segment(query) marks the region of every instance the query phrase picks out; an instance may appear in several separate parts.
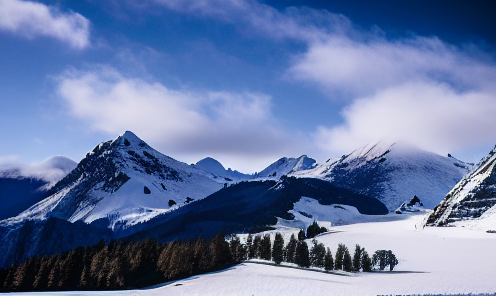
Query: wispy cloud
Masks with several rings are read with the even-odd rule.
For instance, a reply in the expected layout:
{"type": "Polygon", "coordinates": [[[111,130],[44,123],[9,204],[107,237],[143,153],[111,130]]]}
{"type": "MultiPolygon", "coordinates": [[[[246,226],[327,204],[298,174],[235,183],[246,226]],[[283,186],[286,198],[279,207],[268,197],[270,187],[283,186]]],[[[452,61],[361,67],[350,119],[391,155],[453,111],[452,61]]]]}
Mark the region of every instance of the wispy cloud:
{"type": "Polygon", "coordinates": [[[77,164],[73,161],[65,157],[57,156],[50,158],[40,163],[32,163],[30,164],[22,162],[17,156],[8,156],[6,157],[0,157],[0,177],[23,178],[27,177],[41,179],[46,181],[52,185],[67,175],[71,170],[75,168],[77,164]]]}
{"type": "Polygon", "coordinates": [[[218,157],[228,166],[243,167],[247,170],[259,169],[282,154],[299,150],[298,136],[285,131],[274,118],[271,112],[271,98],[265,94],[244,92],[238,93],[203,91],[173,90],[158,82],[151,82],[136,78],[126,77],[113,68],[102,66],[98,66],[87,71],[70,70],[58,78],[58,93],[66,103],[69,111],[72,115],[89,122],[94,130],[114,134],[118,134],[126,130],[131,130],[155,147],[164,152],[176,156],[181,155],[181,160],[196,161],[201,157],[210,156],[218,157]]]}
{"type": "Polygon", "coordinates": [[[90,25],[90,21],[79,13],[71,12],[60,12],[57,8],[48,6],[38,2],[14,0],[2,0],[0,3],[0,30],[7,31],[28,38],[33,38],[39,36],[47,36],[68,43],[72,48],[83,49],[89,46],[90,25]]]}
{"type": "Polygon", "coordinates": [[[357,99],[342,112],[345,121],[342,125],[331,127],[320,126],[315,135],[317,144],[324,150],[336,153],[346,151],[350,151],[365,143],[384,138],[389,138],[409,141],[423,148],[443,154],[459,149],[476,148],[482,146],[492,146],[496,141],[496,120],[494,114],[496,114],[496,102],[493,94],[480,91],[474,91],[458,92],[447,84],[438,84],[422,82],[399,85],[384,89],[371,96],[357,99]]]}
{"type": "Polygon", "coordinates": [[[319,126],[314,134],[315,144],[328,153],[343,154],[368,142],[384,138],[396,137],[407,138],[419,146],[440,153],[450,150],[469,148],[495,142],[496,117],[492,116],[496,105],[496,64],[493,58],[472,45],[470,51],[449,44],[436,37],[413,36],[391,40],[378,28],[364,29],[356,27],[349,19],[342,15],[303,7],[293,7],[280,11],[256,1],[233,0],[229,1],[208,0],[200,1],[185,1],[155,0],[166,7],[179,12],[214,18],[237,25],[241,30],[252,31],[273,39],[290,39],[306,44],[306,49],[293,57],[285,76],[296,82],[302,81],[315,85],[331,98],[349,104],[341,111],[345,123],[335,126],[319,126]]]}

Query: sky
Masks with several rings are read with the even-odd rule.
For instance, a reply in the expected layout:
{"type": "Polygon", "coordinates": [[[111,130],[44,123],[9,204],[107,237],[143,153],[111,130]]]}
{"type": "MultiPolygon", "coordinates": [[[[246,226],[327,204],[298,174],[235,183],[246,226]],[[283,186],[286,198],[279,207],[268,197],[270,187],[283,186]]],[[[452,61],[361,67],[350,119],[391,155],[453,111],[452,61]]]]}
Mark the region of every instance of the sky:
{"type": "Polygon", "coordinates": [[[0,0],[0,165],[40,163],[53,155],[61,155],[79,161],[100,142],[113,139],[128,129],[160,152],[186,163],[195,163],[204,157],[214,157],[225,166],[247,173],[258,172],[280,157],[296,157],[305,154],[321,163],[330,157],[339,157],[371,142],[386,139],[406,141],[420,148],[444,155],[448,153],[464,161],[476,162],[496,145],[496,2],[491,0],[467,1],[341,1],[171,0],[129,1],[68,0],[34,1],[0,0]]]}

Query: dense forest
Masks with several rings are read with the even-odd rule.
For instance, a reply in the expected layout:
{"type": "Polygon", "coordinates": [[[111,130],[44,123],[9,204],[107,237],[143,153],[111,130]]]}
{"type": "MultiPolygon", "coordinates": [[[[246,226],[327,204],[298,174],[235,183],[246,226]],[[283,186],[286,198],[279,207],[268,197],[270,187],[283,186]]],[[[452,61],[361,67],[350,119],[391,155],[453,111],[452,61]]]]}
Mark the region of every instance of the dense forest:
{"type": "Polygon", "coordinates": [[[120,240],[107,243],[103,240],[95,246],[78,248],[61,254],[31,258],[6,270],[0,270],[0,291],[51,291],[74,290],[110,290],[138,288],[189,277],[194,275],[226,268],[248,259],[272,260],[277,264],[284,262],[293,263],[303,268],[314,267],[330,270],[340,270],[351,272],[370,271],[375,268],[382,270],[389,266],[391,271],[399,262],[391,251],[377,250],[371,259],[367,252],[357,244],[353,258],[345,245],[340,243],[334,257],[329,249],[314,239],[310,250],[305,240],[324,230],[314,223],[309,227],[310,235],[300,232],[297,239],[294,234],[286,244],[281,233],[276,233],[272,241],[269,234],[261,235],[248,235],[244,245],[235,234],[227,238],[220,233],[210,240],[198,239],[162,243],[152,239],[141,241],[130,241],[120,240]]]}

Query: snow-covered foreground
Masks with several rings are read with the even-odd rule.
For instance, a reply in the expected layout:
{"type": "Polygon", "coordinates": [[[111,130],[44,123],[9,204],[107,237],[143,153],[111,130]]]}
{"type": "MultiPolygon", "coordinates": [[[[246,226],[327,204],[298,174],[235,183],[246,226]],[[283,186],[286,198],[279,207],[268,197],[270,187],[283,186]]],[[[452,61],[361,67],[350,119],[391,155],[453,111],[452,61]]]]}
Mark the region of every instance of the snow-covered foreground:
{"type": "MultiPolygon", "coordinates": [[[[281,267],[270,266],[252,263],[245,263],[224,271],[198,276],[148,289],[128,291],[94,292],[76,292],[48,293],[52,295],[214,295],[348,295],[414,294],[496,293],[496,234],[490,234],[482,231],[459,228],[421,228],[425,215],[410,215],[407,219],[384,222],[374,222],[332,227],[333,233],[321,235],[317,239],[330,247],[334,254],[338,243],[345,243],[352,253],[357,242],[371,254],[378,249],[391,249],[400,261],[394,272],[359,273],[345,276],[281,267]]],[[[45,293],[18,293],[22,295],[37,295],[45,293]]]]}

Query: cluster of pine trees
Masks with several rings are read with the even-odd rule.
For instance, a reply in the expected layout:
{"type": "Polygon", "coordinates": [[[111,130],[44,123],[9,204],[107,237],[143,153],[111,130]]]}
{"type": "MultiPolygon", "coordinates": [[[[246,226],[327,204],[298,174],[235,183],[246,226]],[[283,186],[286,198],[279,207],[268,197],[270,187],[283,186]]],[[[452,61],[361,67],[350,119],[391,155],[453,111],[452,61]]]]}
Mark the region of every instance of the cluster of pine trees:
{"type": "Polygon", "coordinates": [[[230,251],[230,247],[223,235],[219,234],[211,240],[204,240],[200,238],[194,240],[165,243],[161,243],[152,239],[134,242],[118,241],[112,241],[108,244],[102,241],[97,245],[85,248],[81,247],[62,254],[31,258],[6,270],[0,270],[0,291],[49,291],[72,290],[106,290],[125,289],[143,287],[224,268],[231,266],[235,263],[230,251]]]}
{"type": "MultiPolygon", "coordinates": [[[[343,244],[339,244],[334,259],[330,249],[319,243],[314,238],[310,249],[299,231],[299,239],[296,239],[294,234],[291,235],[289,242],[285,245],[283,237],[280,233],[276,233],[272,246],[269,234],[252,236],[248,234],[246,245],[240,247],[238,261],[255,258],[274,261],[277,265],[284,261],[285,262],[294,263],[303,268],[316,267],[323,268],[327,271],[334,270],[341,270],[349,272],[369,272],[375,269],[384,270],[388,265],[391,271],[399,263],[391,250],[377,250],[371,258],[366,251],[357,244],[352,258],[348,248],[343,244]]],[[[231,239],[231,247],[233,241],[237,238],[231,239]]]]}
{"type": "Polygon", "coordinates": [[[313,239],[310,251],[304,236],[298,240],[293,233],[286,245],[282,233],[276,233],[272,244],[270,234],[252,236],[248,234],[246,244],[242,244],[238,236],[232,235],[228,243],[221,233],[210,240],[198,239],[163,243],[151,239],[143,241],[112,241],[108,243],[102,241],[95,246],[78,248],[61,254],[31,258],[6,270],[0,270],[0,291],[52,291],[75,290],[112,290],[144,287],[228,267],[248,259],[256,258],[273,261],[277,264],[284,262],[294,263],[301,267],[307,268],[311,266],[331,270],[343,270],[349,272],[371,271],[374,267],[383,271],[388,265],[391,271],[399,262],[391,251],[377,250],[371,259],[367,252],[357,244],[353,258],[345,244],[339,244],[334,258],[329,248],[313,239]]]}

